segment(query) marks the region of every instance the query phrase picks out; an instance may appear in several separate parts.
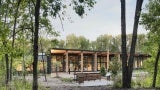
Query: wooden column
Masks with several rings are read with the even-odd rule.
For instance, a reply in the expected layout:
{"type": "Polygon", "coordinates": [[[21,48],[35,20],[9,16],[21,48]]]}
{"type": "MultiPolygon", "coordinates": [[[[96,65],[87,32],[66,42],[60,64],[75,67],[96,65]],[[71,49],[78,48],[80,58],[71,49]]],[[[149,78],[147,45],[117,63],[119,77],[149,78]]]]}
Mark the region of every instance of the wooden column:
{"type": "Polygon", "coordinates": [[[83,52],[81,52],[81,72],[83,72],[83,52]]]}
{"type": "Polygon", "coordinates": [[[135,65],[135,68],[137,68],[137,60],[139,59],[135,59],[134,61],[135,65]]]}
{"type": "Polygon", "coordinates": [[[118,58],[118,62],[121,62],[120,54],[119,52],[117,56],[118,58]]]}
{"type": "Polygon", "coordinates": [[[143,64],[143,62],[142,58],[140,61],[141,63],[141,68],[143,64]]]}
{"type": "Polygon", "coordinates": [[[68,51],[66,51],[66,61],[65,59],[66,65],[66,72],[68,72],[68,51]]]}
{"type": "Polygon", "coordinates": [[[110,64],[109,59],[109,49],[107,52],[107,72],[109,68],[109,62],[110,64]]]}
{"type": "Polygon", "coordinates": [[[97,53],[94,53],[94,71],[97,71],[97,53]]]}

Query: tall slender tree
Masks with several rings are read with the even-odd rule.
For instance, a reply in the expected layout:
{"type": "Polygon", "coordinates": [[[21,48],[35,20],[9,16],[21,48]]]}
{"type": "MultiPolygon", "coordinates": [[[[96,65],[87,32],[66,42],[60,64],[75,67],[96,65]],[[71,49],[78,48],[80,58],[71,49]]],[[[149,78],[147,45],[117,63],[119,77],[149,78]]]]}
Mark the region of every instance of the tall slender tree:
{"type": "Polygon", "coordinates": [[[38,80],[37,69],[38,55],[38,39],[39,25],[39,20],[40,10],[40,6],[41,0],[36,0],[35,13],[35,23],[34,38],[33,53],[34,60],[33,63],[33,80],[32,89],[34,90],[38,90],[38,81],[37,78],[38,80]]]}
{"type": "Polygon", "coordinates": [[[137,39],[137,33],[139,21],[140,16],[141,12],[141,8],[142,6],[143,0],[137,0],[135,14],[134,23],[133,30],[132,39],[130,53],[128,64],[128,80],[129,86],[127,87],[131,88],[131,83],[133,68],[133,64],[134,60],[135,50],[137,39]]]}
{"type": "Polygon", "coordinates": [[[18,16],[18,12],[21,1],[22,0],[18,0],[16,9],[14,17],[14,22],[12,34],[12,50],[13,48],[11,55],[10,68],[10,82],[12,79],[12,66],[13,56],[14,46],[15,42],[16,30],[17,20],[18,16]]]}
{"type": "Polygon", "coordinates": [[[126,43],[126,16],[125,3],[126,5],[125,0],[121,0],[121,38],[122,42],[121,40],[122,44],[121,46],[122,58],[122,86],[123,88],[127,88],[127,87],[129,83],[126,81],[128,81],[127,78],[128,74],[128,70],[126,69],[128,69],[127,64],[127,58],[126,43]]]}
{"type": "Polygon", "coordinates": [[[159,38],[160,34],[160,27],[159,29],[160,21],[160,17],[159,19],[160,14],[159,9],[160,11],[160,1],[158,0],[149,0],[148,6],[147,4],[146,7],[147,12],[143,13],[142,16],[141,24],[145,26],[146,30],[149,30],[149,38],[151,42],[150,42],[153,47],[152,43],[153,44],[154,43],[157,48],[157,55],[153,58],[155,58],[154,67],[154,68],[153,71],[154,69],[153,78],[152,87],[156,87],[157,76],[158,72],[158,65],[160,53],[160,48],[159,50],[160,46],[160,36],[159,38]]]}
{"type": "Polygon", "coordinates": [[[143,1],[144,0],[137,0],[135,14],[134,22],[133,31],[132,40],[130,52],[128,63],[127,64],[127,59],[126,44],[126,27],[125,12],[125,0],[121,0],[121,29],[122,47],[121,45],[122,53],[122,87],[125,88],[131,88],[131,82],[133,67],[134,58],[135,50],[136,43],[137,37],[137,31],[138,27],[139,19],[141,13],[141,9],[143,1]]]}

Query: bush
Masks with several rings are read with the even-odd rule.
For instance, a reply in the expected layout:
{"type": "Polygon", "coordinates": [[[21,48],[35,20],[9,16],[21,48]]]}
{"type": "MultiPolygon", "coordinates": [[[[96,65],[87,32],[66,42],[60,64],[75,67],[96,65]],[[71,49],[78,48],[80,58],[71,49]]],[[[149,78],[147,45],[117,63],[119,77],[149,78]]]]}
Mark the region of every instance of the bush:
{"type": "Polygon", "coordinates": [[[103,76],[107,75],[106,74],[105,68],[103,67],[101,67],[100,70],[100,74],[103,76]]]}
{"type": "Polygon", "coordinates": [[[122,79],[117,77],[118,78],[115,78],[113,86],[115,88],[121,88],[122,86],[122,79]]]}
{"type": "Polygon", "coordinates": [[[150,77],[146,77],[144,78],[140,77],[136,80],[135,80],[134,84],[132,86],[135,88],[149,88],[151,86],[152,82],[152,78],[150,77]]]}

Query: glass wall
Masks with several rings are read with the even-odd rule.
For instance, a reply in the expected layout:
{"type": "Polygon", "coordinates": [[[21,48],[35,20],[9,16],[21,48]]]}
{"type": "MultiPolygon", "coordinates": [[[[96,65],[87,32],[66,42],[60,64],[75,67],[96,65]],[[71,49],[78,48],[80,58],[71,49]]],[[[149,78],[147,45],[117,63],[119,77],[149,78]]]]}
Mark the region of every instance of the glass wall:
{"type": "Polygon", "coordinates": [[[69,59],[68,57],[70,71],[80,71],[81,69],[81,65],[80,60],[81,62],[80,57],[81,56],[75,55],[69,55],[69,59]]]}
{"type": "Polygon", "coordinates": [[[55,72],[57,67],[57,71],[65,71],[65,65],[66,67],[64,57],[63,55],[54,55],[53,57],[52,55],[51,64],[52,62],[51,68],[52,66],[51,70],[52,68],[52,72],[55,72]]]}
{"type": "MultiPolygon", "coordinates": [[[[51,60],[52,66],[52,72],[55,72],[56,70],[56,65],[58,65],[57,68],[58,71],[60,71],[64,72],[66,69],[66,61],[65,57],[67,56],[64,55],[53,55],[51,60]]],[[[75,54],[68,54],[68,69],[70,69],[70,71],[81,71],[81,55],[75,54]]],[[[84,53],[83,58],[83,69],[84,73],[86,71],[94,71],[94,55],[85,55],[84,53]]],[[[107,70],[107,60],[106,56],[98,56],[97,59],[97,70],[100,70],[101,67],[105,67],[107,70]]]]}
{"type": "Polygon", "coordinates": [[[103,56],[98,56],[97,59],[97,68],[99,71],[101,67],[105,67],[103,68],[107,69],[107,57],[103,56]]]}
{"type": "Polygon", "coordinates": [[[94,62],[93,58],[94,57],[90,55],[88,56],[84,56],[83,61],[83,71],[93,71],[94,62]]]}

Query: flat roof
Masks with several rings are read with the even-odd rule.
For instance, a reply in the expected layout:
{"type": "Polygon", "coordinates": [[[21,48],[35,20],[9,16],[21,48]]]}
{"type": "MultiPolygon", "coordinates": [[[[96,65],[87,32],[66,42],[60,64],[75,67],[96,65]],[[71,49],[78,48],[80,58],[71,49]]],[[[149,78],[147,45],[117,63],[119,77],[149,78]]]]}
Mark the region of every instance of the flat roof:
{"type": "MultiPolygon", "coordinates": [[[[50,51],[51,54],[65,54],[67,52],[70,54],[81,54],[82,51],[84,55],[85,54],[92,54],[97,53],[97,55],[105,55],[106,56],[109,52],[109,55],[113,55],[122,54],[119,52],[114,52],[116,53],[105,51],[92,50],[88,50],[76,49],[71,49],[57,48],[52,48],[50,51]]],[[[136,53],[135,56],[138,57],[150,57],[152,56],[148,54],[136,53]]]]}

